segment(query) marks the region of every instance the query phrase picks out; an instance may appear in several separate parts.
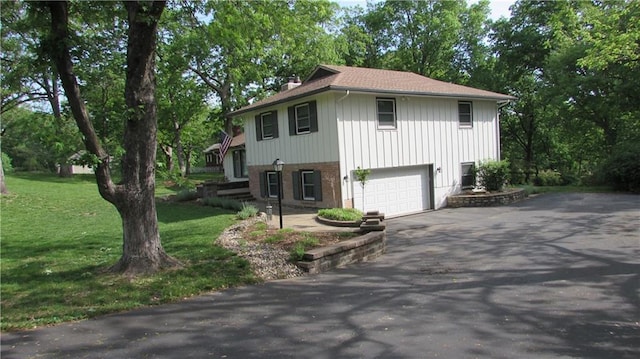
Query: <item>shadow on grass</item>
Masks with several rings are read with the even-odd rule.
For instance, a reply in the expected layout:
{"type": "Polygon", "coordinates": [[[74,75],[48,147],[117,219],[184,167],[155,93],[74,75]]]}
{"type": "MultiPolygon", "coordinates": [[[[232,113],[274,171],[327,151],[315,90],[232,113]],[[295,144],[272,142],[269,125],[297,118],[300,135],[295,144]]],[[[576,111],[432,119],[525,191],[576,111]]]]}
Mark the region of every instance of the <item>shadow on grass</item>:
{"type": "Polygon", "coordinates": [[[217,216],[230,215],[236,214],[232,211],[193,203],[177,202],[156,202],[158,221],[162,223],[170,223],[210,218],[215,221],[217,216]]]}

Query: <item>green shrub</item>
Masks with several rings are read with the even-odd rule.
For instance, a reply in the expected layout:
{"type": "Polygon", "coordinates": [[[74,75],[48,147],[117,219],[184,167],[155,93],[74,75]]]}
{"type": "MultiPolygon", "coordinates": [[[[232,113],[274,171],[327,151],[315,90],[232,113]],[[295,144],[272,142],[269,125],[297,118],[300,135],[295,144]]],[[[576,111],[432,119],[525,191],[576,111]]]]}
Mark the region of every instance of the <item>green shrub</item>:
{"type": "Polygon", "coordinates": [[[509,176],[510,180],[509,182],[514,185],[517,184],[524,184],[525,182],[526,175],[525,171],[521,168],[520,167],[512,166],[510,170],[509,176]]]}
{"type": "Polygon", "coordinates": [[[237,218],[243,220],[256,216],[258,212],[258,208],[252,205],[248,205],[244,203],[242,204],[243,208],[236,214],[237,218]]]}
{"type": "Polygon", "coordinates": [[[318,212],[318,216],[324,218],[332,220],[341,221],[357,221],[362,220],[363,212],[357,209],[353,208],[333,208],[329,209],[320,209],[318,212]]]}
{"type": "Polygon", "coordinates": [[[197,191],[186,189],[184,189],[179,191],[176,195],[176,201],[180,202],[183,201],[189,201],[197,199],[198,197],[197,191]]]}
{"type": "Polygon", "coordinates": [[[487,160],[489,161],[481,161],[477,168],[477,175],[480,185],[489,191],[495,191],[500,190],[509,179],[509,175],[510,171],[509,166],[509,162],[505,160],[501,161],[487,160]]]}
{"type": "Polygon", "coordinates": [[[640,152],[629,145],[614,149],[611,156],[603,163],[599,170],[604,181],[616,190],[627,191],[635,193],[640,193],[640,152]]]}
{"type": "Polygon", "coordinates": [[[563,180],[561,174],[558,172],[550,169],[548,170],[539,171],[537,175],[533,181],[534,185],[539,186],[553,186],[564,185],[563,180]]]}
{"type": "Polygon", "coordinates": [[[4,173],[12,173],[13,171],[12,161],[8,154],[2,152],[1,155],[2,166],[4,171],[4,173]]]}
{"type": "Polygon", "coordinates": [[[573,172],[562,172],[561,175],[562,185],[577,185],[581,183],[581,180],[579,175],[573,172]]]}

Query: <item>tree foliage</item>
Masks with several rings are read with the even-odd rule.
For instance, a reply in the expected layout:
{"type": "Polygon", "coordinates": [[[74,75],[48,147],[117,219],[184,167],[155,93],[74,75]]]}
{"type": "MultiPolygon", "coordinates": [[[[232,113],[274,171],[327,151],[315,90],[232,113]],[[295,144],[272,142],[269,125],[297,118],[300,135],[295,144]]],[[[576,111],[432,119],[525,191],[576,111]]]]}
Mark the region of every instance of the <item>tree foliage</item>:
{"type": "MultiPolygon", "coordinates": [[[[278,1],[208,1],[202,7],[184,8],[179,18],[186,26],[168,29],[172,51],[182,57],[189,72],[210,89],[221,107],[223,116],[241,106],[279,90],[280,85],[290,76],[306,74],[319,63],[338,61],[332,38],[323,28],[332,18],[335,5],[327,1],[298,0],[290,2],[278,1]]],[[[230,133],[232,129],[231,119],[224,118],[224,129],[230,133]]]]}

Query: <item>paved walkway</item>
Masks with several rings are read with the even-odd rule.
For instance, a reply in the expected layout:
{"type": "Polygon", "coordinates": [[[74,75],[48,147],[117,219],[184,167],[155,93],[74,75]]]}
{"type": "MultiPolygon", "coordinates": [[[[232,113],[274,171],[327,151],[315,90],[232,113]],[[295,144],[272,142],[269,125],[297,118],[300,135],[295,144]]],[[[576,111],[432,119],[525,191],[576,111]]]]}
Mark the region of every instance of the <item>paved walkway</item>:
{"type": "Polygon", "coordinates": [[[505,207],[448,209],[388,220],[388,252],[377,260],[319,275],[273,282],[212,293],[178,303],[143,309],[55,327],[1,335],[2,358],[395,358],[639,358],[640,352],[640,196],[613,194],[548,194],[505,207]]]}
{"type": "MultiPolygon", "coordinates": [[[[290,228],[295,230],[312,232],[333,231],[343,231],[346,229],[326,225],[321,223],[316,220],[317,213],[317,209],[293,208],[284,206],[282,209],[283,213],[283,228],[290,228]]],[[[280,219],[279,214],[279,209],[277,203],[274,203],[272,210],[272,220],[268,223],[273,227],[278,228],[280,219]]],[[[265,208],[266,204],[262,202],[253,202],[252,204],[258,208],[262,212],[266,212],[265,208]]]]}

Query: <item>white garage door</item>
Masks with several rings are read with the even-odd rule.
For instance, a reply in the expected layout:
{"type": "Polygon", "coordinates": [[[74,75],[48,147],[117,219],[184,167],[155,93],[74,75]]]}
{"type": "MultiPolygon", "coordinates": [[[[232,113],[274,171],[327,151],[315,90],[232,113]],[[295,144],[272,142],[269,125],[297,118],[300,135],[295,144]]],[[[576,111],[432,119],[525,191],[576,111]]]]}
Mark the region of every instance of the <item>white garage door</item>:
{"type": "MultiPolygon", "coordinates": [[[[383,213],[387,216],[395,216],[419,212],[429,208],[429,182],[427,166],[421,166],[419,167],[409,167],[372,170],[370,177],[364,189],[364,205],[365,211],[377,210],[383,213]]],[[[354,182],[354,206],[359,209],[363,209],[363,202],[362,197],[363,189],[359,182],[354,182]]]]}

